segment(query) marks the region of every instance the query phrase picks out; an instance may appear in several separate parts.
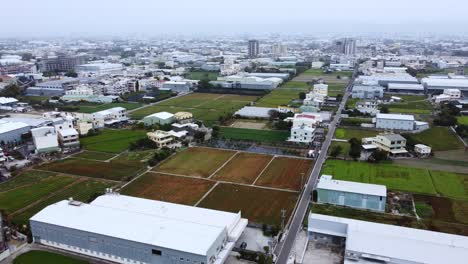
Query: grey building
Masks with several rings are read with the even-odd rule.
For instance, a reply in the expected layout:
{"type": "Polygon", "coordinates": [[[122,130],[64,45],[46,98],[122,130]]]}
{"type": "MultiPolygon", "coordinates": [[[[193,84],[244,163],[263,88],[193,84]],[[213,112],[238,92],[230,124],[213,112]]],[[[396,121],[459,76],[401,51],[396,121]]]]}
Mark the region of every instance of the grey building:
{"type": "Polygon", "coordinates": [[[329,175],[322,175],[317,185],[317,202],[320,203],[331,204],[375,211],[385,212],[386,202],[386,186],[382,185],[370,184],[346,181],[335,180],[329,175]]]}
{"type": "Polygon", "coordinates": [[[57,56],[55,56],[45,57],[39,61],[39,70],[42,72],[49,72],[53,71],[64,72],[72,70],[74,70],[76,66],[84,63],[86,59],[82,56],[76,56],[74,55],[72,56],[61,54],[57,56]]]}
{"type": "Polygon", "coordinates": [[[23,135],[28,134],[31,128],[31,126],[23,122],[8,122],[1,120],[0,121],[0,142],[7,143],[12,143],[21,142],[22,140],[23,135]]]}
{"type": "Polygon", "coordinates": [[[249,40],[248,43],[248,54],[249,58],[254,58],[258,57],[259,53],[259,41],[257,40],[249,40]]]}
{"type": "Polygon", "coordinates": [[[181,93],[186,93],[190,91],[191,85],[189,82],[184,82],[166,81],[168,82],[164,82],[162,86],[163,89],[169,89],[174,92],[181,93]]]}
{"type": "Polygon", "coordinates": [[[138,198],[108,192],[89,204],[82,203],[71,199],[58,202],[45,208],[30,219],[31,230],[34,242],[52,247],[119,263],[160,264],[187,263],[194,264],[220,264],[225,261],[247,224],[247,220],[240,217],[240,213],[237,214],[138,198]]]}
{"type": "Polygon", "coordinates": [[[369,99],[382,98],[384,93],[383,88],[384,87],[378,86],[374,86],[354,85],[352,91],[352,98],[369,99]]]}
{"type": "Polygon", "coordinates": [[[415,120],[413,115],[390,114],[377,114],[376,119],[376,128],[380,129],[399,130],[403,130],[410,131],[415,130],[415,120]]]}

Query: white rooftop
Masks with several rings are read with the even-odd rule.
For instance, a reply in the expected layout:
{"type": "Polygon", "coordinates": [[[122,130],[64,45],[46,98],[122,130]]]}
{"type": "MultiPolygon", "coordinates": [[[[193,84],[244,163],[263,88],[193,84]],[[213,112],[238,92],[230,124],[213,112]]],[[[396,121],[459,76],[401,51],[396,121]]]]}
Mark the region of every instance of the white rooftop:
{"type": "Polygon", "coordinates": [[[231,213],[145,199],[111,193],[100,196],[90,204],[84,203],[78,206],[70,205],[68,201],[64,200],[48,206],[32,217],[31,221],[41,222],[113,237],[196,254],[205,255],[216,239],[221,236],[224,232],[228,232],[230,237],[238,238],[247,224],[247,219],[240,219],[240,214],[231,213]]]}
{"type": "Polygon", "coordinates": [[[400,259],[417,263],[438,264],[442,263],[459,264],[466,263],[468,255],[468,237],[410,228],[376,223],[311,213],[309,216],[309,231],[346,237],[346,250],[362,253],[375,257],[391,259],[400,259]]]}
{"type": "Polygon", "coordinates": [[[389,83],[388,86],[389,89],[409,90],[424,90],[424,86],[420,84],[416,84],[398,83],[389,83]]]}
{"type": "Polygon", "coordinates": [[[384,119],[401,120],[414,121],[414,116],[412,115],[394,114],[384,114],[380,113],[376,115],[377,119],[384,119]]]}
{"type": "Polygon", "coordinates": [[[14,98],[10,97],[0,97],[0,104],[5,104],[18,102],[18,100],[14,98]]]}
{"type": "Polygon", "coordinates": [[[0,134],[12,131],[23,128],[27,127],[31,127],[27,124],[22,122],[9,122],[1,121],[0,124],[0,134]]]}
{"type": "Polygon", "coordinates": [[[78,131],[76,129],[72,128],[68,128],[64,129],[58,130],[58,133],[62,134],[61,135],[65,137],[65,136],[69,136],[78,135],[78,131]]]}
{"type": "Polygon", "coordinates": [[[159,113],[155,113],[148,116],[146,117],[154,117],[162,119],[168,119],[173,117],[175,116],[171,113],[167,112],[157,112],[159,113]]]}
{"type": "Polygon", "coordinates": [[[351,193],[355,193],[386,197],[387,190],[386,186],[382,185],[371,184],[355,182],[348,181],[336,180],[332,179],[332,176],[328,175],[322,175],[317,185],[317,189],[323,189],[339,191],[351,193]]]}

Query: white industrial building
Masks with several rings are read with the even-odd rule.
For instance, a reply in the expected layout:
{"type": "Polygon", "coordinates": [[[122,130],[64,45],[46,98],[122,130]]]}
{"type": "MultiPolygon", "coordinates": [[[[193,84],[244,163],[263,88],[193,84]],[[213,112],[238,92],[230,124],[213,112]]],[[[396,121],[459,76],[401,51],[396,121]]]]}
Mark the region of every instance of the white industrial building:
{"type": "Polygon", "coordinates": [[[145,263],[160,264],[185,263],[198,264],[220,264],[225,261],[234,245],[246,227],[248,220],[242,218],[240,213],[232,213],[126,196],[109,192],[100,196],[89,204],[71,200],[64,200],[48,206],[35,215],[30,220],[31,229],[34,242],[52,247],[119,263],[131,264],[141,264],[145,263]]]}
{"type": "Polygon", "coordinates": [[[395,130],[412,131],[421,131],[429,128],[429,124],[427,122],[415,121],[414,117],[413,115],[393,114],[386,114],[378,113],[375,119],[376,128],[381,129],[395,130]]]}
{"type": "Polygon", "coordinates": [[[468,237],[423,230],[391,225],[375,223],[351,219],[310,213],[308,217],[308,229],[309,239],[317,243],[330,244],[338,244],[345,247],[344,264],[364,264],[377,263],[400,264],[439,264],[443,263],[458,264],[463,264],[467,262],[468,250],[468,237]]]}
{"type": "Polygon", "coordinates": [[[425,91],[424,87],[422,84],[408,83],[388,83],[388,91],[392,93],[424,93],[425,91]]]}
{"type": "Polygon", "coordinates": [[[162,84],[162,88],[167,89],[169,89],[174,92],[181,93],[186,93],[190,91],[191,86],[190,82],[178,81],[167,81],[162,84]]]}
{"type": "Polygon", "coordinates": [[[32,138],[36,149],[36,153],[45,153],[58,151],[60,150],[59,145],[57,134],[54,127],[50,126],[45,126],[43,127],[42,127],[31,129],[32,138]]]}
{"type": "Polygon", "coordinates": [[[92,114],[92,120],[94,128],[101,128],[107,126],[112,126],[112,125],[128,121],[128,118],[126,109],[122,107],[115,107],[109,109],[96,112],[92,114]]]}
{"type": "Polygon", "coordinates": [[[448,89],[458,89],[463,93],[467,93],[468,91],[468,78],[449,78],[445,77],[447,78],[425,78],[421,80],[421,82],[424,86],[426,89],[428,93],[432,93],[443,92],[443,90],[448,89]]]}
{"type": "Polygon", "coordinates": [[[376,85],[369,86],[363,85],[354,85],[352,91],[352,98],[369,99],[382,98],[384,93],[383,87],[376,85]]]}
{"type": "Polygon", "coordinates": [[[273,110],[274,111],[278,110],[276,108],[260,107],[248,106],[246,106],[235,112],[235,116],[237,115],[242,117],[253,118],[269,118],[269,112],[273,110]]]}
{"type": "Polygon", "coordinates": [[[99,75],[110,74],[114,74],[121,73],[123,69],[123,65],[122,64],[112,63],[98,62],[94,62],[96,63],[92,63],[80,65],[76,66],[76,71],[79,72],[95,74],[99,75]]]}

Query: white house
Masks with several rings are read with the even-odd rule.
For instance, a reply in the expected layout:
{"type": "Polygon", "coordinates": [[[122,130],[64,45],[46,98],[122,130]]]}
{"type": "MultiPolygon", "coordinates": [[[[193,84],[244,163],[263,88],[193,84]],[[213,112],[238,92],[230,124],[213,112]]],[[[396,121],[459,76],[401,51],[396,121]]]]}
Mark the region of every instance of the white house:
{"type": "Polygon", "coordinates": [[[128,121],[127,111],[125,108],[121,107],[115,107],[109,109],[96,112],[92,114],[92,120],[94,128],[101,128],[106,126],[110,126],[116,124],[128,121]]]}
{"type": "Polygon", "coordinates": [[[417,144],[414,146],[414,150],[416,154],[420,157],[428,157],[431,153],[432,149],[429,146],[421,144],[417,144]]]}
{"type": "MultiPolygon", "coordinates": [[[[363,145],[368,145],[372,144],[377,148],[384,151],[388,152],[392,156],[407,154],[406,145],[406,139],[402,136],[398,134],[380,134],[375,137],[367,138],[363,138],[362,141],[363,145]]],[[[369,146],[364,147],[369,149],[369,146]]]]}
{"type": "Polygon", "coordinates": [[[45,153],[58,151],[60,150],[59,145],[57,134],[55,128],[51,126],[44,126],[37,128],[31,129],[31,132],[34,144],[36,149],[36,153],[45,153]]]}
{"type": "Polygon", "coordinates": [[[444,90],[443,94],[435,96],[433,98],[435,102],[436,103],[440,103],[442,102],[455,100],[460,99],[462,94],[460,90],[458,89],[444,89],[444,90]]]}
{"type": "Polygon", "coordinates": [[[322,121],[319,115],[308,114],[306,113],[301,114],[296,114],[292,120],[293,124],[291,130],[291,134],[288,141],[295,142],[306,143],[310,143],[314,141],[316,126],[322,121]]]}
{"type": "Polygon", "coordinates": [[[316,94],[318,94],[324,97],[327,97],[328,95],[328,86],[329,85],[320,83],[321,84],[314,84],[313,88],[313,92],[316,94]]]}

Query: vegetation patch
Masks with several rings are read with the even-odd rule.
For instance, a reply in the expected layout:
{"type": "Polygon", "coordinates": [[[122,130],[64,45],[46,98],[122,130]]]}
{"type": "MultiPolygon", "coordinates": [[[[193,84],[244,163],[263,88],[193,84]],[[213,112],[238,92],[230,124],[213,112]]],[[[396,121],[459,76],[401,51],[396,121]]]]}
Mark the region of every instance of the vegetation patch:
{"type": "Polygon", "coordinates": [[[14,259],[13,264],[35,264],[39,263],[56,264],[88,264],[89,262],[58,254],[44,251],[33,250],[27,252],[20,255],[14,259]]]}
{"type": "Polygon", "coordinates": [[[146,137],[146,131],[142,130],[137,130],[121,129],[117,130],[109,129],[104,129],[100,134],[92,136],[88,136],[80,139],[81,144],[86,150],[91,151],[103,152],[114,153],[119,153],[127,149],[131,143],[139,139],[146,137]]]}
{"type": "Polygon", "coordinates": [[[414,134],[403,134],[407,140],[417,144],[418,143],[424,144],[429,146],[435,151],[443,151],[448,150],[461,149],[464,147],[462,142],[458,138],[453,131],[446,127],[433,127],[420,133],[414,134]]]}
{"type": "Polygon", "coordinates": [[[272,130],[264,130],[250,129],[227,127],[221,127],[219,133],[220,136],[227,139],[239,140],[261,142],[285,142],[288,138],[290,134],[290,131],[272,130]]]}

